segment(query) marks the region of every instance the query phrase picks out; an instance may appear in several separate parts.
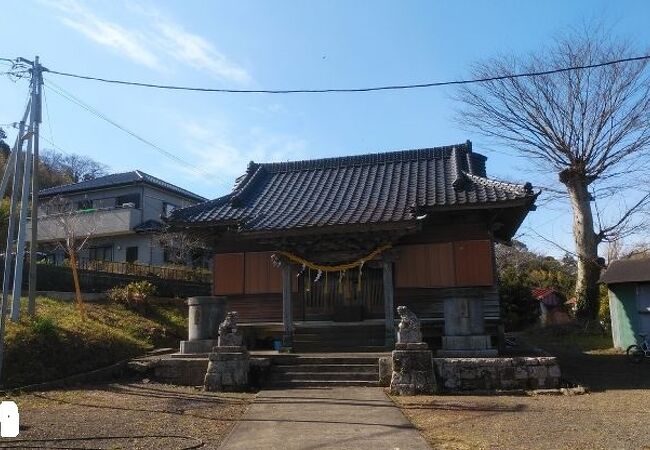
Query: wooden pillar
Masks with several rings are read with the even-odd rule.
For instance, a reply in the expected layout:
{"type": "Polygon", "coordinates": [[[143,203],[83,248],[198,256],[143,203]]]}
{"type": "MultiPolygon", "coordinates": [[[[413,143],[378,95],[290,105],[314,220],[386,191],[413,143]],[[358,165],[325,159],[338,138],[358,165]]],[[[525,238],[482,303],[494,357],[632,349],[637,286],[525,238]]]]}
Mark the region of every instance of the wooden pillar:
{"type": "Polygon", "coordinates": [[[383,280],[384,300],[385,322],[385,344],[388,348],[392,348],[395,343],[394,311],[394,295],[393,272],[393,262],[384,260],[383,263],[383,280]]]}
{"type": "Polygon", "coordinates": [[[293,343],[293,316],[291,292],[292,288],[291,284],[292,280],[291,273],[291,265],[285,262],[282,266],[282,287],[283,309],[283,335],[282,346],[284,351],[291,351],[293,343]]]}

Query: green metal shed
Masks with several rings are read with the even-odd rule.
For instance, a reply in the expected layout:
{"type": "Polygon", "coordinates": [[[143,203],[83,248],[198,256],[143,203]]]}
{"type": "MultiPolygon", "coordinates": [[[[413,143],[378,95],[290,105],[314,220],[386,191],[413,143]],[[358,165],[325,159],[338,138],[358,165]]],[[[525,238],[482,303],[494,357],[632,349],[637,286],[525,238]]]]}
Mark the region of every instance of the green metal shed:
{"type": "Polygon", "coordinates": [[[614,347],[621,349],[625,349],[630,345],[637,343],[639,333],[650,334],[650,257],[641,259],[634,259],[618,260],[611,263],[601,278],[601,282],[606,283],[608,287],[612,334],[614,347]]]}

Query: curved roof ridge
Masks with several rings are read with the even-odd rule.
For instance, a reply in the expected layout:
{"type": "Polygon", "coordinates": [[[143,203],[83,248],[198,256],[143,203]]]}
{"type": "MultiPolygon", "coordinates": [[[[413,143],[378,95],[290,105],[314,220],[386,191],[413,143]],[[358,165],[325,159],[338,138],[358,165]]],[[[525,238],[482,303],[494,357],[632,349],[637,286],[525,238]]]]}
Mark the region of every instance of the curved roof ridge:
{"type": "Polygon", "coordinates": [[[533,192],[532,184],[528,182],[521,184],[499,180],[497,179],[489,178],[470,173],[466,171],[462,171],[463,175],[467,177],[472,182],[486,186],[497,187],[503,189],[510,190],[511,192],[518,193],[532,194],[533,192]]]}
{"type": "MultiPolygon", "coordinates": [[[[397,162],[416,161],[437,158],[443,158],[450,157],[454,148],[458,151],[463,151],[467,153],[472,153],[471,141],[460,144],[414,149],[397,150],[385,152],[378,152],[355,155],[351,155],[336,157],[279,162],[259,163],[250,163],[262,165],[269,173],[286,172],[290,172],[304,170],[313,170],[345,167],[359,165],[368,165],[393,162],[397,162]]],[[[473,153],[476,157],[483,158],[487,158],[485,156],[473,153]]]]}

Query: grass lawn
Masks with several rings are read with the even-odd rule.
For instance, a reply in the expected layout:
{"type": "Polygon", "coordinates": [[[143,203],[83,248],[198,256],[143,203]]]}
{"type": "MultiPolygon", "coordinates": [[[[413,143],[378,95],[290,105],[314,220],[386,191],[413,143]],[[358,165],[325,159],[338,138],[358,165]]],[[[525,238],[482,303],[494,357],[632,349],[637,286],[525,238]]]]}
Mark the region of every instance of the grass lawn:
{"type": "Polygon", "coordinates": [[[87,318],[83,321],[73,303],[40,297],[37,301],[37,315],[34,319],[27,317],[25,301],[19,323],[7,322],[3,383],[4,387],[13,387],[47,381],[107,366],[118,361],[142,354],[156,347],[177,346],[179,340],[186,336],[186,307],[173,305],[153,305],[143,314],[130,310],[119,304],[111,303],[86,303],[87,318]]]}
{"type": "Polygon", "coordinates": [[[628,362],[623,354],[611,348],[611,338],[597,334],[591,334],[568,328],[533,330],[521,337],[534,345],[543,348],[558,357],[564,376],[588,387],[592,393],[576,396],[468,396],[450,395],[393,398],[434,449],[650,449],[647,426],[650,421],[650,363],[646,362],[636,365],[628,362]]]}
{"type": "Polygon", "coordinates": [[[243,413],[254,395],[245,393],[207,393],[194,388],[137,382],[122,382],[74,389],[25,394],[10,398],[19,406],[21,431],[16,439],[0,439],[0,448],[68,448],[176,450],[192,448],[215,449],[243,413]]]}

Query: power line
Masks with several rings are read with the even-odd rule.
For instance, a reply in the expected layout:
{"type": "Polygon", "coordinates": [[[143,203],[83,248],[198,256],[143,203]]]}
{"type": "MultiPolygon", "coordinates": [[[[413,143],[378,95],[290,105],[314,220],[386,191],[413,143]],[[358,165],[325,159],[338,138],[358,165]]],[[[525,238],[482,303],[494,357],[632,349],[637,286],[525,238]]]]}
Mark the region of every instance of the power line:
{"type": "Polygon", "coordinates": [[[56,150],[64,154],[68,155],[72,155],[72,153],[65,150],[59,146],[51,139],[44,137],[46,136],[41,135],[40,137],[47,142],[56,150]]]}
{"type": "Polygon", "coordinates": [[[212,173],[209,174],[199,167],[181,158],[170,151],[163,148],[114,121],[93,107],[84,102],[80,99],[49,80],[45,83],[45,87],[49,89],[71,102],[79,106],[98,118],[103,120],[129,135],[154,149],[165,156],[191,169],[197,174],[201,176],[209,176],[213,178],[216,176],[221,182],[225,182],[222,178],[212,173]]]}
{"type": "MultiPolygon", "coordinates": [[[[49,108],[46,96],[46,92],[43,88],[43,101],[44,101],[47,118],[47,122],[51,139],[54,140],[54,138],[52,128],[52,122],[50,117],[49,108]]],[[[51,144],[54,145],[56,144],[51,144]]]]}
{"type": "Polygon", "coordinates": [[[577,70],[583,70],[636,61],[644,61],[650,59],[650,55],[642,55],[597,63],[557,68],[546,70],[471,79],[411,84],[401,84],[369,87],[353,88],[299,89],[234,89],[197,87],[166,85],[151,83],[120,80],[89,76],[53,70],[44,68],[44,71],[57,75],[68,77],[114,84],[158,89],[221,93],[271,94],[327,93],[350,93],[399,90],[416,89],[480,83],[503,80],[548,75],[577,70]]]}

